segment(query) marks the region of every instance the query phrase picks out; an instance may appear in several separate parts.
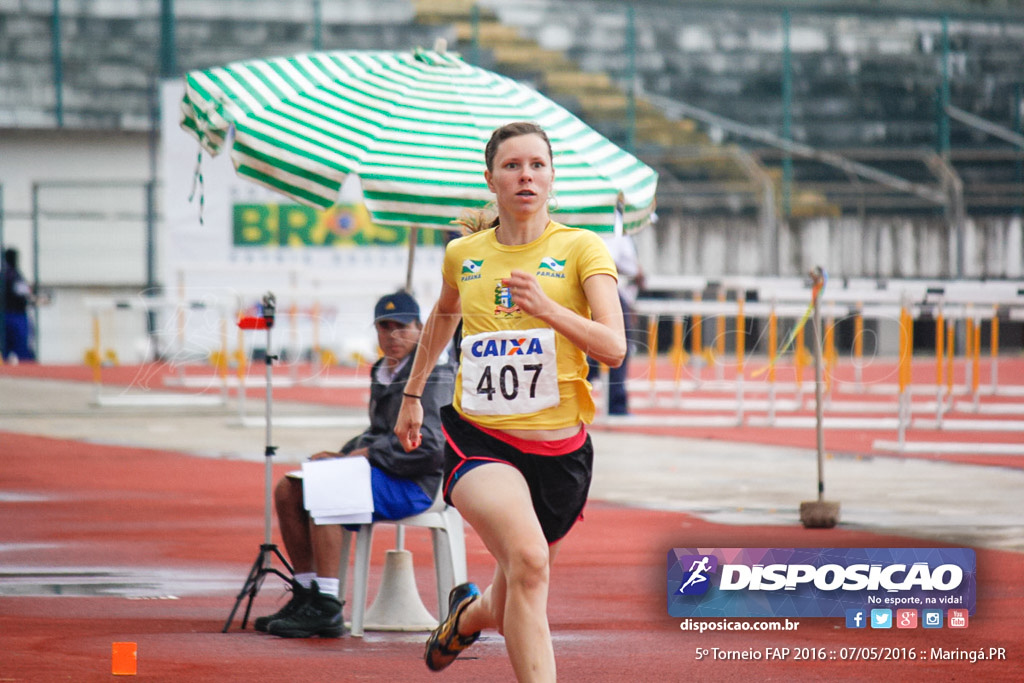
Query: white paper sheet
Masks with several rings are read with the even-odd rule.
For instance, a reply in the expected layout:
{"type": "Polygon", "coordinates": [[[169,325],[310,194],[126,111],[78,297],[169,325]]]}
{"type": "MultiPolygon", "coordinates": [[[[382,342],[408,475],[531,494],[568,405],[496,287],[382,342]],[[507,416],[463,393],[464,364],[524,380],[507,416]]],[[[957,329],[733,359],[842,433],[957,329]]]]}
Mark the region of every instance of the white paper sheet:
{"type": "Polygon", "coordinates": [[[316,524],[358,524],[371,522],[374,508],[372,494],[369,463],[364,457],[341,457],[306,462],[302,464],[301,478],[303,482],[304,505],[316,524]]]}

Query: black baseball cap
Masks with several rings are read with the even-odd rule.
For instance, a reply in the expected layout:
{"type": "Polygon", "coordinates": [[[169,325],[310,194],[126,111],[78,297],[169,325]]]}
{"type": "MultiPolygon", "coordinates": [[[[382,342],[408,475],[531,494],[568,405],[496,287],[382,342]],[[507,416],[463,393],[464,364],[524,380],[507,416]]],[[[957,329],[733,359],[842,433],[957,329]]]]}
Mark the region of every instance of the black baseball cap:
{"type": "Polygon", "coordinates": [[[407,292],[400,290],[394,293],[383,296],[375,305],[374,318],[375,323],[382,320],[393,320],[405,324],[420,321],[420,309],[415,299],[407,292]]]}

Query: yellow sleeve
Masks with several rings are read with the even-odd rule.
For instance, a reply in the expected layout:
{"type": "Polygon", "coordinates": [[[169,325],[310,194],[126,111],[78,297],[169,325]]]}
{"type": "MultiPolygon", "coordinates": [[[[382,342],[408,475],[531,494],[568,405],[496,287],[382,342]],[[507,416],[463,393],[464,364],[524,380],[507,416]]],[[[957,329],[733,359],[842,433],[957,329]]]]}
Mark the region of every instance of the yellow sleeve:
{"type": "Polygon", "coordinates": [[[456,252],[458,251],[458,238],[448,243],[445,248],[442,270],[442,277],[445,283],[456,289],[458,288],[457,284],[458,270],[457,265],[458,257],[456,252]]]}
{"type": "Polygon", "coordinates": [[[595,233],[583,230],[578,242],[578,251],[579,275],[581,283],[591,276],[598,274],[608,274],[618,280],[618,273],[611,255],[605,242],[595,233]]]}

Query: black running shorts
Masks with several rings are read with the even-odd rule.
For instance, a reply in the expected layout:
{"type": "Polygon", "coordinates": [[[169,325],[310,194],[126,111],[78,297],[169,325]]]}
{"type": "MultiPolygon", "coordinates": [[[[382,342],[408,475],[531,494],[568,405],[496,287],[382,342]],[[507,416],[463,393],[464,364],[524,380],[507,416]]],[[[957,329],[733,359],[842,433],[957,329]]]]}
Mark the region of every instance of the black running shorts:
{"type": "Polygon", "coordinates": [[[526,452],[482,430],[463,418],[450,405],[441,408],[441,420],[446,439],[444,454],[444,499],[451,505],[451,492],[461,476],[476,467],[496,462],[510,464],[522,474],[530,490],[533,506],[548,544],[562,539],[581,516],[587,497],[592,476],[593,448],[589,433],[578,448],[563,454],[551,455],[526,452]]]}

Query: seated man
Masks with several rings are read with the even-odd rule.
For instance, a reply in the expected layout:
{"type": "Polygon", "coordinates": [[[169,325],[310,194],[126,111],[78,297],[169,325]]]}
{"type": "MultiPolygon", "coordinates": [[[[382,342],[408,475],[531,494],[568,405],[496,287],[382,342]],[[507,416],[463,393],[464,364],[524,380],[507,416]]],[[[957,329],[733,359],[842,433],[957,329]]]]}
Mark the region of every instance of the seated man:
{"type": "MultiPolygon", "coordinates": [[[[373,365],[369,409],[370,427],[350,440],[337,452],[320,452],[310,458],[365,457],[370,461],[374,519],[399,519],[422,512],[431,506],[440,486],[444,438],[440,426],[439,409],[452,401],[455,369],[451,363],[440,363],[431,375],[423,394],[424,424],[422,445],[407,454],[393,430],[402,403],[403,393],[422,328],[418,304],[409,294],[401,291],[381,298],[376,304],[374,322],[383,356],[373,365]]],[[[286,476],[279,481],[275,490],[275,505],[284,545],[295,571],[291,600],[277,613],[255,619],[254,629],[285,637],[340,637],[343,631],[342,603],[338,596],[342,528],[338,525],[315,525],[304,507],[302,479],[286,476]]]]}

